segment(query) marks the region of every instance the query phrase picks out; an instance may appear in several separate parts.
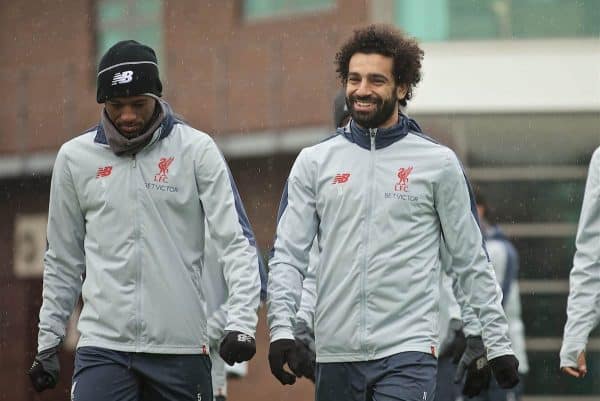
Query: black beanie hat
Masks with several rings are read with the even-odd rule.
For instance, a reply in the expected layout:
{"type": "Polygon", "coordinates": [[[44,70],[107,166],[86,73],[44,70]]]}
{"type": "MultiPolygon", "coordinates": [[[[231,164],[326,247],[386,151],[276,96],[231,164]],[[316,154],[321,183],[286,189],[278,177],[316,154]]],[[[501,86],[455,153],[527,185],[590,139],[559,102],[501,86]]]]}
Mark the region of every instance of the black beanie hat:
{"type": "Polygon", "coordinates": [[[97,103],[103,103],[111,98],[120,97],[127,97],[149,93],[160,97],[162,93],[162,85],[160,80],[156,55],[153,49],[134,40],[125,40],[117,43],[110,48],[100,60],[97,78],[97,103]]]}

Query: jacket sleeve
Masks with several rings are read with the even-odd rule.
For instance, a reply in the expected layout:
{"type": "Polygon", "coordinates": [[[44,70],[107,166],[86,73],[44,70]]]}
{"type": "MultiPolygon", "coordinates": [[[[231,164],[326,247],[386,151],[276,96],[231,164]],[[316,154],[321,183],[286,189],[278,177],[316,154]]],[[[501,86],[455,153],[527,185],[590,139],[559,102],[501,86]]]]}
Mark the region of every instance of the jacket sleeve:
{"type": "MultiPolygon", "coordinates": [[[[443,240],[440,251],[442,266],[442,275],[440,291],[440,307],[448,310],[449,319],[457,319],[461,320],[463,325],[462,329],[465,336],[481,336],[482,328],[477,316],[468,303],[465,295],[459,285],[452,267],[452,259],[443,240]]],[[[446,331],[439,333],[444,337],[446,331]]]]}
{"type": "Polygon", "coordinates": [[[576,251],[570,276],[570,290],[567,307],[567,320],[564,331],[563,342],[560,354],[560,366],[577,366],[577,355],[585,349],[589,334],[598,322],[598,305],[600,301],[600,181],[600,148],[594,152],[590,163],[576,239],[576,251]]]}
{"type": "Polygon", "coordinates": [[[212,353],[214,348],[218,350],[219,343],[224,333],[224,329],[227,322],[227,300],[228,294],[227,285],[223,273],[223,268],[213,242],[210,238],[207,227],[205,234],[204,266],[202,272],[202,288],[206,302],[207,320],[207,328],[209,339],[209,343],[212,353]]]}
{"type": "Polygon", "coordinates": [[[209,339],[209,344],[212,349],[216,347],[218,351],[219,344],[224,335],[224,329],[226,325],[227,321],[227,304],[224,303],[211,314],[208,318],[207,324],[207,328],[209,339]]]}
{"type": "Polygon", "coordinates": [[[300,301],[302,289],[302,280],[306,276],[309,262],[309,252],[318,229],[315,194],[308,161],[306,155],[306,150],[302,150],[293,166],[284,191],[279,209],[276,236],[273,252],[273,256],[269,262],[268,307],[268,317],[271,341],[286,338],[290,339],[294,338],[292,329],[300,301]]]}
{"type": "Polygon", "coordinates": [[[460,307],[452,290],[452,279],[449,272],[450,268],[451,259],[442,241],[440,248],[440,256],[441,268],[439,286],[439,318],[440,352],[442,348],[446,343],[450,328],[450,322],[454,320],[462,321],[460,311],[460,307]]]}
{"type": "Polygon", "coordinates": [[[493,270],[485,249],[470,188],[459,162],[454,153],[448,150],[446,163],[435,191],[435,202],[445,242],[452,257],[452,269],[456,275],[459,285],[466,297],[466,301],[475,312],[483,328],[482,336],[488,353],[488,359],[493,359],[500,356],[513,353],[508,335],[508,323],[501,305],[502,295],[493,270]]]}
{"type": "Polygon", "coordinates": [[[235,199],[237,192],[225,161],[213,140],[209,138],[196,163],[196,176],[200,199],[205,215],[210,237],[218,255],[228,290],[226,331],[237,331],[254,336],[256,328],[260,293],[260,283],[257,251],[252,245],[240,221],[235,199]]]}
{"type": "Polygon", "coordinates": [[[82,282],[82,275],[85,270],[85,261],[84,244],[85,228],[84,217],[68,164],[67,156],[63,146],[58,153],[53,170],[51,183],[47,230],[47,249],[44,256],[43,299],[39,317],[38,352],[57,346],[61,343],[65,335],[66,325],[81,292],[82,282]]]}
{"type": "Polygon", "coordinates": [[[455,275],[452,279],[452,287],[453,293],[456,298],[459,305],[460,305],[461,319],[463,323],[463,331],[466,337],[473,336],[482,336],[482,326],[475,312],[468,303],[466,295],[460,287],[458,283],[458,280],[455,275]]]}
{"type": "Polygon", "coordinates": [[[258,259],[258,268],[260,283],[260,301],[266,301],[267,291],[267,271],[264,260],[258,247],[253,230],[243,204],[236,185],[229,169],[228,171],[234,197],[236,210],[238,214],[238,219],[244,234],[255,251],[258,259]]]}
{"type": "MultiPolygon", "coordinates": [[[[205,263],[204,270],[204,275],[206,279],[203,286],[206,295],[208,317],[207,326],[210,343],[211,348],[218,348],[220,341],[224,335],[225,327],[227,323],[227,310],[228,306],[226,300],[228,296],[227,284],[223,276],[223,269],[222,264],[214,245],[210,238],[210,235],[206,235],[205,253],[204,258],[205,263]]],[[[263,259],[257,246],[254,234],[238,191],[234,181],[229,171],[239,222],[242,227],[244,234],[256,251],[258,258],[259,273],[261,284],[261,301],[266,298],[266,280],[267,274],[263,259]]]]}
{"type": "Polygon", "coordinates": [[[315,274],[317,266],[319,262],[319,255],[317,241],[315,240],[310,252],[309,265],[306,275],[302,283],[302,291],[300,308],[297,314],[297,319],[304,321],[309,329],[314,333],[314,319],[316,303],[316,278],[315,274]]]}

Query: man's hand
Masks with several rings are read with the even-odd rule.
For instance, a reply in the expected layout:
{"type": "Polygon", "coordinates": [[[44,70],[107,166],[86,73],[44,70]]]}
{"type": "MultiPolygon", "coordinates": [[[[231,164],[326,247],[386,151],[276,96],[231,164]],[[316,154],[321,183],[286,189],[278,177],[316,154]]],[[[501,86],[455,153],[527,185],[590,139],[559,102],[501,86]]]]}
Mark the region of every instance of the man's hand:
{"type": "Polygon", "coordinates": [[[515,387],[519,382],[518,368],[519,364],[517,358],[513,355],[504,355],[490,360],[489,362],[495,378],[501,388],[506,389],[515,387]]]}
{"type": "Polygon", "coordinates": [[[584,378],[587,373],[587,367],[585,353],[583,350],[579,355],[577,359],[577,367],[571,367],[565,366],[560,369],[565,373],[571,376],[578,378],[584,378]]]}
{"type": "Polygon", "coordinates": [[[60,367],[58,356],[58,351],[59,347],[55,347],[40,352],[35,358],[31,367],[27,373],[36,392],[41,392],[49,388],[54,388],[58,382],[60,367]]]}
{"type": "Polygon", "coordinates": [[[256,353],[256,346],[255,339],[249,335],[236,331],[226,332],[225,336],[221,343],[219,350],[219,354],[226,363],[231,366],[237,362],[249,361],[256,353]]]}
{"type": "Polygon", "coordinates": [[[295,340],[289,339],[281,339],[275,341],[270,344],[269,353],[268,357],[271,371],[274,376],[284,385],[289,384],[289,385],[294,384],[296,380],[296,376],[288,372],[284,368],[284,364],[287,363],[291,370],[297,359],[296,355],[296,344],[295,340]]]}
{"type": "Polygon", "coordinates": [[[466,372],[466,378],[463,390],[463,394],[470,397],[480,394],[482,390],[487,389],[489,386],[491,375],[490,367],[487,360],[485,348],[481,336],[471,336],[466,338],[466,348],[459,362],[454,380],[455,384],[461,382],[466,372]]]}
{"type": "Polygon", "coordinates": [[[297,320],[293,330],[296,346],[296,361],[290,361],[288,364],[292,363],[289,368],[299,377],[305,377],[314,382],[315,381],[316,357],[314,335],[304,320],[297,320]]]}
{"type": "Polygon", "coordinates": [[[305,343],[297,339],[296,338],[295,343],[296,350],[288,360],[288,364],[293,373],[298,377],[305,377],[315,383],[316,357],[315,352],[311,351],[305,343]]]}
{"type": "Polygon", "coordinates": [[[439,351],[439,358],[452,357],[452,362],[457,365],[464,352],[466,347],[466,339],[462,329],[462,322],[457,319],[451,319],[448,329],[448,332],[442,344],[440,344],[439,351]]]}

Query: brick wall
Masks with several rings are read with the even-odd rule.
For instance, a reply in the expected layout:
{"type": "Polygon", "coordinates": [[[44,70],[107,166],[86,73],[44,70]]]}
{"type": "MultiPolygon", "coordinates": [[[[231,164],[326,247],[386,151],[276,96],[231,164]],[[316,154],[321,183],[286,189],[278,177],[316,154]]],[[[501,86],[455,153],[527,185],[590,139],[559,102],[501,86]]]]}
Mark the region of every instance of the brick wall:
{"type": "MultiPolygon", "coordinates": [[[[165,98],[195,126],[210,133],[244,134],[248,132],[330,123],[331,99],[338,86],[333,59],[338,46],[354,27],[366,20],[367,2],[356,0],[339,0],[337,8],[319,13],[297,15],[269,20],[247,22],[241,15],[241,1],[211,1],[182,0],[164,2],[163,33],[166,59],[164,75],[165,98]]],[[[0,110],[0,117],[4,123],[0,128],[0,155],[11,155],[39,151],[56,151],[64,141],[96,123],[101,108],[95,103],[95,25],[93,0],[31,1],[3,2],[0,6],[0,23],[6,33],[0,37],[0,83],[10,97],[0,110]]]]}

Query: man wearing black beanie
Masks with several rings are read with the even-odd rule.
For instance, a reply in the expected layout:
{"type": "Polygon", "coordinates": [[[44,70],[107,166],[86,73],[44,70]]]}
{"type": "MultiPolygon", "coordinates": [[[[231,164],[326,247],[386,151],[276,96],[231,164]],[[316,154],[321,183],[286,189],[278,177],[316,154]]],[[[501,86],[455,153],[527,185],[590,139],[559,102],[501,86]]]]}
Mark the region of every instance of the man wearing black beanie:
{"type": "Polygon", "coordinates": [[[206,237],[218,254],[228,290],[226,327],[218,352],[228,364],[249,360],[255,353],[255,333],[260,290],[258,254],[252,232],[235,184],[224,159],[211,137],[187,125],[176,117],[168,104],[162,98],[162,86],[155,52],[148,46],[130,40],[117,43],[100,60],[97,78],[97,102],[104,105],[98,126],[63,144],[58,153],[52,174],[47,233],[48,244],[44,259],[43,301],[39,317],[38,353],[28,373],[36,392],[55,387],[59,374],[58,352],[65,335],[66,324],[80,294],[84,303],[77,327],[81,335],[77,347],[71,399],[96,401],[129,400],[213,400],[206,309],[206,296],[202,288],[206,226],[210,235],[206,237]]]}

